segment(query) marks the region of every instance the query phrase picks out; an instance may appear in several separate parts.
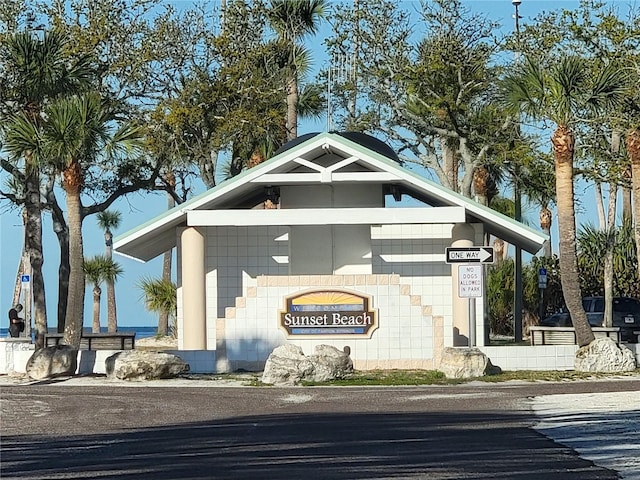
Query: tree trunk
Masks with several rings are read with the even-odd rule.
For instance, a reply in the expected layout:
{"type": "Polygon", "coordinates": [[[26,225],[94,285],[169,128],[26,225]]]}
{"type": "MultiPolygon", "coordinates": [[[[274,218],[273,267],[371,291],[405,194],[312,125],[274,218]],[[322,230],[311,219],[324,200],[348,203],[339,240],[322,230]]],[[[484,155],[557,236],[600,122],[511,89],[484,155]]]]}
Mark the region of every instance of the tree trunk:
{"type": "MultiPolygon", "coordinates": [[[[115,285],[113,279],[109,279],[106,281],[107,291],[107,318],[108,332],[113,333],[117,332],[117,310],[115,290],[115,285]]],[[[108,229],[105,232],[105,255],[107,259],[112,260],[113,254],[112,242],[113,238],[112,232],[108,229]]]]}
{"type": "Polygon", "coordinates": [[[25,180],[26,194],[25,207],[26,211],[25,236],[25,243],[31,269],[31,292],[33,300],[33,314],[35,330],[35,348],[39,349],[44,347],[44,338],[47,330],[46,300],[44,279],[42,269],[44,261],[42,247],[42,226],[39,175],[35,170],[27,175],[25,180]]]}
{"type": "Polygon", "coordinates": [[[493,242],[493,246],[495,254],[494,257],[498,265],[502,264],[504,261],[504,255],[505,243],[502,239],[496,238],[493,242]]]}
{"type": "Polygon", "coordinates": [[[286,95],[287,111],[286,127],[287,133],[287,141],[297,138],[297,115],[298,93],[298,83],[297,74],[294,72],[288,80],[287,83],[287,97],[286,95]]]}
{"type": "Polygon", "coordinates": [[[63,333],[64,329],[69,287],[69,273],[70,269],[69,262],[69,232],[67,224],[64,218],[64,214],[57,201],[53,188],[53,181],[47,187],[46,192],[47,202],[51,211],[54,234],[56,234],[59,246],[60,254],[60,261],[58,271],[58,293],[57,316],[57,333],[63,333]]]}
{"type": "Polygon", "coordinates": [[[25,270],[26,265],[25,258],[26,256],[24,251],[25,249],[23,244],[23,251],[21,255],[16,275],[16,280],[14,286],[14,290],[12,298],[12,306],[17,305],[20,301],[20,297],[22,289],[22,284],[21,277],[24,272],[25,274],[25,270]]]}
{"type": "Polygon", "coordinates": [[[597,181],[595,183],[595,203],[597,214],[598,219],[598,223],[600,230],[604,230],[606,227],[606,216],[605,212],[603,196],[602,191],[602,186],[601,182],[597,181]]]}
{"type": "Polygon", "coordinates": [[[482,166],[478,166],[474,171],[473,176],[473,183],[476,196],[476,201],[482,205],[488,206],[488,186],[490,181],[490,177],[489,173],[486,168],[482,166]]]}
{"type": "Polygon", "coordinates": [[[559,239],[559,262],[563,295],[572,320],[579,346],[585,346],[592,342],[595,338],[582,305],[581,294],[578,272],[576,248],[576,234],[573,177],[573,160],[575,140],[573,134],[567,126],[558,126],[552,137],[555,168],[559,239]]]}
{"type": "Polygon", "coordinates": [[[446,182],[445,186],[454,191],[460,193],[458,182],[458,164],[456,151],[449,146],[446,138],[440,137],[439,141],[441,147],[443,159],[443,166],[446,182]]]}
{"type": "Polygon", "coordinates": [[[74,162],[65,170],[63,182],[67,196],[67,205],[69,228],[69,246],[70,262],[69,293],[63,342],[78,350],[83,327],[84,293],[85,285],[83,267],[84,256],[83,251],[81,205],[80,193],[81,171],[79,163],[74,162]]]}
{"type": "MultiPolygon", "coordinates": [[[[158,317],[158,321],[157,334],[165,336],[169,334],[169,312],[164,311],[160,311],[158,317]]],[[[172,257],[172,251],[164,252],[163,261],[163,269],[162,276],[163,280],[171,281],[172,257]]]]}
{"type": "Polygon", "coordinates": [[[57,317],[57,330],[60,334],[64,332],[65,323],[69,292],[70,261],[69,256],[69,231],[65,224],[65,228],[59,232],[56,232],[58,239],[60,254],[60,264],[58,270],[59,289],[58,294],[57,317]]]}
{"type": "MultiPolygon", "coordinates": [[[[624,185],[622,188],[622,216],[623,224],[627,222],[631,223],[633,217],[632,196],[632,188],[628,188],[624,185]]],[[[624,174],[626,178],[631,179],[631,168],[630,166],[625,170],[624,174]]]]}
{"type": "Polygon", "coordinates": [[[93,316],[92,329],[92,333],[100,333],[100,327],[101,329],[100,320],[100,308],[101,290],[99,286],[95,284],[93,291],[93,316]]]}
{"type": "Polygon", "coordinates": [[[627,149],[631,162],[632,198],[633,196],[633,221],[637,260],[638,274],[638,278],[640,281],[640,130],[638,128],[629,132],[626,138],[627,149]]]}
{"type": "Polygon", "coordinates": [[[603,323],[605,327],[613,327],[613,298],[614,268],[613,264],[614,260],[615,236],[615,220],[617,204],[617,198],[618,188],[616,184],[611,183],[609,190],[609,200],[607,216],[607,221],[604,226],[604,230],[606,234],[606,246],[603,271],[604,291],[605,306],[604,311],[604,318],[603,323]]]}
{"type": "Polygon", "coordinates": [[[21,276],[24,273],[28,263],[26,260],[28,257],[26,251],[26,236],[25,231],[26,219],[27,213],[25,208],[22,209],[22,220],[23,228],[22,235],[23,233],[22,251],[16,275],[16,280],[14,286],[14,290],[12,298],[12,307],[20,303],[20,297],[22,289],[22,285],[21,276]]]}
{"type": "Polygon", "coordinates": [[[541,209],[539,216],[541,229],[545,234],[549,236],[549,240],[545,240],[543,247],[543,254],[545,258],[552,258],[552,248],[550,239],[551,235],[552,213],[546,204],[541,209]]]}
{"type": "MultiPolygon", "coordinates": [[[[162,278],[166,281],[171,281],[172,267],[172,250],[164,253],[163,260],[163,265],[162,278]]],[[[161,311],[159,314],[157,332],[158,335],[168,335],[169,331],[169,312],[165,312],[161,311]]],[[[168,184],[174,189],[176,184],[175,176],[169,172],[166,179],[168,184]]],[[[175,201],[172,195],[167,195],[167,204],[168,210],[172,209],[175,205],[175,201]]]]}

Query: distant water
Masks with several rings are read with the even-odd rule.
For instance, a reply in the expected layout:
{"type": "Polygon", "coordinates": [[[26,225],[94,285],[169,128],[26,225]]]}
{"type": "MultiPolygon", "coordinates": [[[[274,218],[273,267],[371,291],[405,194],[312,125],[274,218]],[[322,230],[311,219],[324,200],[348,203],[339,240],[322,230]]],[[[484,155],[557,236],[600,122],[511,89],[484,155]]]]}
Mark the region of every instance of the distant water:
{"type": "MultiPolygon", "coordinates": [[[[155,336],[157,332],[157,327],[141,326],[137,326],[131,327],[123,326],[118,328],[118,331],[123,332],[136,332],[136,339],[151,337],[155,336]]],[[[8,329],[9,328],[3,327],[0,330],[0,337],[9,337],[8,329]]],[[[107,327],[102,327],[101,332],[107,333],[107,327]]],[[[90,333],[92,328],[86,328],[85,326],[84,331],[90,333]]],[[[48,330],[52,333],[55,332],[55,327],[48,330]]]]}

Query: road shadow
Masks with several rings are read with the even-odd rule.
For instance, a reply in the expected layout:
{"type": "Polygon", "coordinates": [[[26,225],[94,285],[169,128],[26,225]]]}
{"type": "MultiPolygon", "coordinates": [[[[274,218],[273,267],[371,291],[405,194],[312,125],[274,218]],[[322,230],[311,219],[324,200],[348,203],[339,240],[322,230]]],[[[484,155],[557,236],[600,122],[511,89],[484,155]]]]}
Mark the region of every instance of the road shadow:
{"type": "Polygon", "coordinates": [[[516,412],[360,413],[337,413],[309,414],[258,415],[141,429],[105,434],[53,437],[26,435],[2,436],[0,478],[7,479],[97,478],[104,479],[273,479],[374,479],[425,478],[429,479],[500,478],[507,479],[616,479],[619,475],[577,457],[573,451],[528,428],[532,418],[529,414],[516,412]]]}

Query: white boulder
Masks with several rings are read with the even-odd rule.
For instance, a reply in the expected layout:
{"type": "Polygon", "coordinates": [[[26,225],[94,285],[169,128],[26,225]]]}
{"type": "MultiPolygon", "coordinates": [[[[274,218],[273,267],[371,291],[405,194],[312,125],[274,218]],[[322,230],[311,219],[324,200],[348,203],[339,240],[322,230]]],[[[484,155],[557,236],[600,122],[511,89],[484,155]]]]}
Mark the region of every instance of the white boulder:
{"type": "Polygon", "coordinates": [[[26,372],[30,378],[39,380],[61,376],[67,376],[75,374],[77,367],[77,357],[78,351],[70,346],[66,345],[56,345],[36,350],[26,363],[26,372]]]}
{"type": "Polygon", "coordinates": [[[111,379],[132,380],[146,380],[175,378],[182,374],[187,373],[190,368],[186,362],[176,355],[163,352],[129,350],[116,353],[107,358],[105,363],[107,378],[111,379]]]}
{"type": "Polygon", "coordinates": [[[636,363],[634,353],[624,345],[618,345],[613,339],[606,337],[596,339],[586,346],[577,349],[574,365],[576,371],[585,372],[626,372],[636,370],[636,363]]]}
{"type": "Polygon", "coordinates": [[[287,344],[275,348],[267,359],[262,377],[262,383],[278,385],[297,385],[303,381],[320,382],[335,379],[345,378],[353,373],[353,364],[348,354],[332,346],[326,345],[316,345],[314,354],[306,357],[301,348],[295,345],[287,344]]]}
{"type": "Polygon", "coordinates": [[[464,348],[446,347],[443,352],[440,365],[438,369],[445,374],[446,378],[469,378],[480,377],[489,374],[497,373],[500,369],[492,365],[488,357],[481,351],[477,348],[464,348]]]}

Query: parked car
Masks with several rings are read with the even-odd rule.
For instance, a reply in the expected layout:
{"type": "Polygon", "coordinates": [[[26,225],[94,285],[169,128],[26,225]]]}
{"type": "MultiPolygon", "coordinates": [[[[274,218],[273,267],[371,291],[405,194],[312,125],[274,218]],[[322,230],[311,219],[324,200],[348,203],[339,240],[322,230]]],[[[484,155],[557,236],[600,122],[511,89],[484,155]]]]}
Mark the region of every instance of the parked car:
{"type": "MultiPolygon", "coordinates": [[[[638,334],[633,332],[640,332],[640,301],[634,298],[622,297],[616,297],[613,301],[613,327],[620,327],[621,341],[629,343],[638,343],[638,334]]],[[[604,297],[599,297],[585,297],[582,301],[590,325],[596,327],[602,327],[604,319],[604,297]]],[[[540,326],[563,327],[573,327],[568,311],[563,311],[551,315],[540,322],[540,326]]]]}

